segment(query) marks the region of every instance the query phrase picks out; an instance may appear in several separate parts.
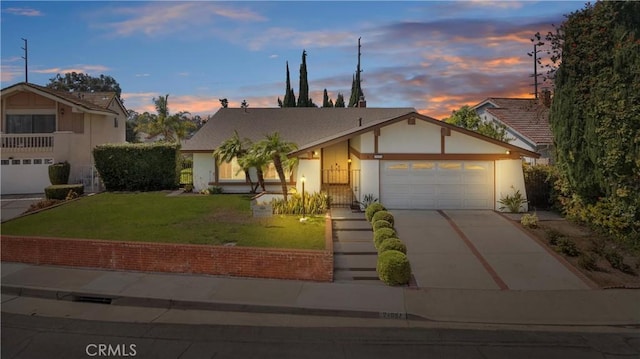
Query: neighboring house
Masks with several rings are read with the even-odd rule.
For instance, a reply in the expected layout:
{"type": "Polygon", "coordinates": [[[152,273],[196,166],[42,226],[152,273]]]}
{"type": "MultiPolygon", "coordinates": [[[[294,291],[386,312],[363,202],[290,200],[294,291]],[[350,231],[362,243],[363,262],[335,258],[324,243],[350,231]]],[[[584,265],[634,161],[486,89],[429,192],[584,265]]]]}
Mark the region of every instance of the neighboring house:
{"type": "Polygon", "coordinates": [[[1,105],[0,109],[1,125],[1,194],[43,193],[46,186],[50,185],[48,174],[48,165],[53,163],[67,161],[71,164],[70,183],[84,183],[86,191],[91,191],[97,183],[97,178],[93,168],[92,150],[95,146],[106,143],[124,143],[126,138],[126,127],[127,111],[114,92],[64,92],[29,83],[18,83],[1,90],[1,105]]]}
{"type": "Polygon", "coordinates": [[[527,162],[535,164],[549,164],[553,154],[553,137],[549,121],[549,106],[550,102],[549,93],[543,93],[543,100],[511,98],[488,98],[473,107],[482,120],[507,126],[507,136],[513,139],[510,143],[541,155],[540,159],[524,156],[527,162]]]}
{"type": "MultiPolygon", "coordinates": [[[[525,192],[521,157],[525,156],[536,158],[538,154],[417,113],[414,108],[252,108],[248,109],[222,108],[182,148],[182,152],[193,154],[194,189],[199,191],[210,186],[221,186],[224,192],[249,192],[249,187],[242,172],[235,161],[216,165],[212,153],[217,146],[237,132],[241,136],[258,142],[267,133],[279,132],[283,140],[296,143],[299,148],[288,155],[299,158],[298,166],[287,178],[288,184],[300,193],[303,175],[307,192],[327,191],[336,206],[348,206],[370,194],[391,209],[499,209],[498,199],[517,190],[525,192]]],[[[268,192],[278,192],[280,188],[274,170],[267,172],[268,192]]]]}

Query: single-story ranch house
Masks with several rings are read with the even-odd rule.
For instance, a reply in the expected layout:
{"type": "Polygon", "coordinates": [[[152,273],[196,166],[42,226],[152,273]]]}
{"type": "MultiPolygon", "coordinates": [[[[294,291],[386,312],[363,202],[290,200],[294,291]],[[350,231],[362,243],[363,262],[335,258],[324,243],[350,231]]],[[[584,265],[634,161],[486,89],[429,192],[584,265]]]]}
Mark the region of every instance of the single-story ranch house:
{"type": "MultiPolygon", "coordinates": [[[[258,141],[273,132],[278,132],[283,140],[296,143],[299,148],[287,155],[299,158],[298,165],[287,178],[288,185],[301,192],[304,177],[307,192],[327,191],[332,197],[334,205],[350,205],[355,201],[362,201],[366,195],[372,195],[390,209],[499,209],[499,199],[518,190],[526,194],[521,160],[524,156],[538,158],[537,153],[460,128],[418,113],[414,108],[356,108],[221,108],[182,148],[183,152],[193,154],[193,172],[194,190],[198,191],[213,186],[221,186],[224,192],[249,192],[249,187],[236,162],[216,164],[211,152],[237,131],[240,137],[258,141]]],[[[276,172],[271,169],[266,173],[269,184],[268,191],[281,192],[276,172]]]]}
{"type": "Polygon", "coordinates": [[[99,182],[93,167],[92,151],[95,146],[106,143],[124,143],[126,139],[126,125],[127,111],[114,92],[70,92],[58,91],[30,83],[18,83],[1,90],[1,105],[0,109],[1,127],[1,194],[43,193],[45,187],[49,186],[48,166],[53,163],[67,161],[71,164],[70,183],[84,183],[86,191],[91,191],[99,182]]]}

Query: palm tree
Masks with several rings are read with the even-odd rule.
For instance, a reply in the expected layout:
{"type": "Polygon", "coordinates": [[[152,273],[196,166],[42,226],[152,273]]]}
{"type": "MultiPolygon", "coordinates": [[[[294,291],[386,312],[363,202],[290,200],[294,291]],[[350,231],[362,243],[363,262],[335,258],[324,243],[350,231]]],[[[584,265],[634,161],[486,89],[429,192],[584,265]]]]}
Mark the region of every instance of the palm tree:
{"type": "Polygon", "coordinates": [[[259,149],[257,145],[253,145],[247,152],[244,156],[238,159],[238,163],[242,168],[243,170],[247,170],[251,168],[255,168],[257,176],[257,182],[255,186],[251,191],[252,193],[256,192],[259,186],[263,192],[266,191],[265,184],[264,175],[264,171],[270,161],[270,158],[265,156],[259,149]]]}
{"type": "Polygon", "coordinates": [[[231,162],[235,157],[245,174],[246,181],[250,184],[253,193],[253,184],[249,172],[251,166],[247,166],[247,164],[243,159],[247,154],[248,150],[247,148],[250,144],[249,139],[241,139],[237,131],[234,131],[234,135],[220,144],[214,151],[213,154],[218,164],[225,162],[231,162]]]}
{"type": "Polygon", "coordinates": [[[152,98],[156,109],[156,114],[151,114],[147,112],[140,115],[139,123],[136,129],[145,132],[151,137],[159,135],[163,136],[165,141],[175,142],[184,139],[193,127],[193,125],[187,117],[190,113],[186,111],[181,111],[170,116],[168,105],[168,98],[169,94],[156,98],[152,98]]]}
{"type": "Polygon", "coordinates": [[[292,168],[295,163],[295,159],[288,159],[286,154],[298,148],[297,145],[294,143],[281,140],[278,132],[274,132],[273,134],[268,134],[264,140],[262,140],[256,144],[257,151],[266,157],[271,159],[273,162],[282,186],[282,190],[285,202],[287,199],[287,187],[285,175],[285,168],[288,170],[292,168]]]}

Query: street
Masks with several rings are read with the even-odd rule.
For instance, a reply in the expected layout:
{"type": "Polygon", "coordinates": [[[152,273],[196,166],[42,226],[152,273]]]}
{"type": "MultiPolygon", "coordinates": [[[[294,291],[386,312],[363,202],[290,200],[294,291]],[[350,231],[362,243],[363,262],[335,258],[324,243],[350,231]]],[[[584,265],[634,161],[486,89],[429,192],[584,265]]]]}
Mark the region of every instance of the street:
{"type": "MultiPolygon", "coordinates": [[[[640,354],[640,335],[637,330],[614,330],[603,333],[585,330],[580,332],[498,329],[490,327],[486,329],[467,329],[404,327],[318,327],[251,326],[207,324],[143,323],[96,321],[8,313],[2,312],[2,359],[119,357],[154,358],[366,358],[545,358],[637,358],[640,354]]],[[[100,305],[96,305],[96,310],[102,310],[100,305]]]]}

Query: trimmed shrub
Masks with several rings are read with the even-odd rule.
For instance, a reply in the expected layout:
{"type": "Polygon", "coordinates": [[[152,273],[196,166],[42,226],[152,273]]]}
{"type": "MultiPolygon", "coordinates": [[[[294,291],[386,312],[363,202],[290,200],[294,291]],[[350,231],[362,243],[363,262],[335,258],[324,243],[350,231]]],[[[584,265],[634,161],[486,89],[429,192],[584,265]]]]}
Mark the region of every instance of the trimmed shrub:
{"type": "Polygon", "coordinates": [[[379,254],[389,250],[395,250],[401,252],[406,255],[407,251],[406,245],[399,239],[397,238],[389,238],[384,240],[383,240],[380,245],[378,251],[379,254]]]}
{"type": "Polygon", "coordinates": [[[386,210],[386,208],[381,204],[377,202],[370,204],[365,210],[365,216],[367,220],[367,221],[372,222],[373,217],[376,212],[386,210]]]}
{"type": "Polygon", "coordinates": [[[393,228],[393,225],[387,221],[385,220],[380,220],[373,222],[373,230],[376,231],[379,229],[384,228],[393,228]]]}
{"type": "Polygon", "coordinates": [[[379,279],[388,285],[404,285],[409,282],[411,274],[410,262],[404,253],[394,250],[389,250],[379,254],[376,268],[379,279]]]}
{"type": "Polygon", "coordinates": [[[394,224],[394,219],[393,215],[389,212],[385,210],[380,210],[382,211],[377,211],[373,216],[371,222],[374,223],[380,220],[384,220],[388,222],[393,226],[394,224]]]}
{"type": "Polygon", "coordinates": [[[575,257],[579,255],[581,253],[580,252],[576,245],[573,241],[566,237],[560,237],[562,238],[558,239],[557,245],[558,247],[558,251],[566,255],[571,257],[575,257]]]}
{"type": "MultiPolygon", "coordinates": [[[[311,193],[305,192],[305,201],[304,205],[305,209],[304,213],[308,215],[321,214],[326,213],[330,206],[330,201],[331,197],[325,192],[317,192],[311,193]]],[[[274,214],[285,214],[300,215],[303,213],[302,200],[302,195],[298,193],[288,195],[288,200],[285,202],[283,198],[279,199],[273,199],[271,202],[274,214]]]]}
{"type": "Polygon", "coordinates": [[[48,166],[48,174],[50,181],[52,185],[62,185],[67,184],[69,179],[70,173],[70,164],[66,161],[64,162],[57,163],[48,166]]]}
{"type": "Polygon", "coordinates": [[[178,187],[179,178],[179,144],[155,143],[153,144],[108,144],[97,146],[93,151],[96,167],[108,191],[150,191],[174,189],[178,187]]]}
{"type": "Polygon", "coordinates": [[[84,194],[84,184],[73,184],[69,185],[65,184],[63,185],[55,185],[49,186],[45,188],[45,197],[48,199],[60,200],[64,200],[69,197],[74,198],[83,194],[84,194]]]}
{"type": "Polygon", "coordinates": [[[390,228],[382,228],[374,232],[374,244],[376,249],[378,249],[380,245],[385,239],[392,238],[396,238],[397,234],[395,230],[390,228]]]}
{"type": "Polygon", "coordinates": [[[521,218],[520,222],[524,227],[531,228],[537,228],[538,226],[538,218],[536,214],[532,214],[524,214],[521,218]]]}

